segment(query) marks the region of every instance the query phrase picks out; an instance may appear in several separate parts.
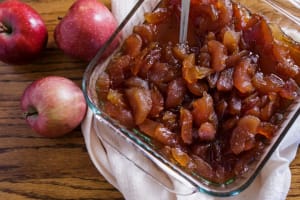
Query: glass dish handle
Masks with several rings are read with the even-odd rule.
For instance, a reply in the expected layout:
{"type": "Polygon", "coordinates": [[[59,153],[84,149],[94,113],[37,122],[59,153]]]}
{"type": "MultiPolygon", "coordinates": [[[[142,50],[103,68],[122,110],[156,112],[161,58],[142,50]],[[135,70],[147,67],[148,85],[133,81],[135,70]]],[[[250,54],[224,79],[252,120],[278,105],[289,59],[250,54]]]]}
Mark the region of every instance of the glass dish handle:
{"type": "MultiPolygon", "coordinates": [[[[185,193],[180,193],[169,187],[159,180],[153,175],[149,172],[144,169],[138,164],[134,161],[128,157],[123,153],[116,147],[114,145],[99,134],[97,134],[100,141],[100,142],[104,142],[107,144],[123,157],[130,162],[135,166],[142,171],[158,184],[165,188],[168,192],[181,196],[188,196],[196,193],[198,190],[196,187],[192,188],[189,189],[192,190],[185,193]],[[100,139],[101,137],[101,141],[100,139]]],[[[149,159],[148,160],[150,161],[156,166],[160,168],[161,169],[157,164],[149,159]]],[[[179,183],[183,184],[180,180],[173,176],[171,177],[175,178],[179,183]]]]}

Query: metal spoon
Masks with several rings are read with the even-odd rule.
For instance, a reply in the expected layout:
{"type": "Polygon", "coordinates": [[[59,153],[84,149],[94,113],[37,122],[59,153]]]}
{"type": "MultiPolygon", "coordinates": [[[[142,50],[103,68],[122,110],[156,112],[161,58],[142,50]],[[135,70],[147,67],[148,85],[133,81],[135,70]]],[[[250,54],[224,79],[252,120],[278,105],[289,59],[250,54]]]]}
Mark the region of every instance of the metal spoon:
{"type": "Polygon", "coordinates": [[[182,0],[181,3],[181,11],[180,26],[179,43],[182,44],[186,42],[187,41],[188,23],[189,18],[190,4],[190,0],[182,0]]]}

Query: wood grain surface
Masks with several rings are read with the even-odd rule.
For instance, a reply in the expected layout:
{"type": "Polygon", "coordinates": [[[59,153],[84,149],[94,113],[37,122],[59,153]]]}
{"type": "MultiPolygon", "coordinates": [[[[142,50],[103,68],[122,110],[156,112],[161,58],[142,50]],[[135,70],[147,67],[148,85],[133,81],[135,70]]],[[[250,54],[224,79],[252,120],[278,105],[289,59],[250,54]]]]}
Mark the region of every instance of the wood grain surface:
{"type": "MultiPolygon", "coordinates": [[[[53,31],[58,22],[57,18],[63,16],[74,0],[24,0],[41,14],[46,23],[49,33],[49,39],[47,47],[38,60],[35,61],[31,64],[20,66],[8,65],[0,62],[0,200],[27,200],[31,199],[54,200],[116,200],[123,199],[122,195],[100,175],[91,162],[87,153],[82,135],[79,127],[71,133],[64,137],[56,139],[49,139],[38,136],[27,126],[23,118],[19,105],[21,96],[26,86],[38,78],[50,75],[56,75],[68,77],[73,80],[79,85],[81,85],[81,79],[87,63],[72,59],[65,55],[56,47],[53,37],[53,31]]],[[[298,153],[296,158],[291,165],[292,175],[292,181],[288,198],[289,200],[300,199],[300,154],[298,153]]],[[[108,5],[110,0],[102,0],[108,5]]]]}

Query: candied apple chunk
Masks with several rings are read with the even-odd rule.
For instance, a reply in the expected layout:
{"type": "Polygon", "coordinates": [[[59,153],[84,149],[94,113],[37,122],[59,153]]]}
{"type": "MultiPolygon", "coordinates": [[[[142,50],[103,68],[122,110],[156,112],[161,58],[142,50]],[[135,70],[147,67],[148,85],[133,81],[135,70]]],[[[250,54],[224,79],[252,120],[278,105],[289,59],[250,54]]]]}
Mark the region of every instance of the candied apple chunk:
{"type": "Polygon", "coordinates": [[[193,118],[191,113],[188,109],[182,108],[180,110],[180,117],[181,133],[181,137],[184,143],[189,144],[193,143],[192,142],[193,137],[192,134],[193,122],[193,118]]]}
{"type": "Polygon", "coordinates": [[[103,107],[103,111],[113,118],[120,122],[123,125],[129,128],[133,128],[135,125],[133,116],[131,110],[117,106],[108,101],[107,103],[106,101],[103,107]]]}
{"type": "Polygon", "coordinates": [[[109,75],[110,80],[113,87],[118,87],[123,82],[126,77],[127,71],[129,71],[129,68],[131,59],[129,55],[123,55],[125,56],[118,57],[112,60],[110,64],[107,69],[107,72],[109,75]]]}
{"type": "Polygon", "coordinates": [[[138,87],[146,89],[149,89],[149,83],[145,80],[141,78],[136,76],[133,76],[129,78],[124,81],[125,86],[129,88],[132,87],[138,87]]]}
{"type": "Polygon", "coordinates": [[[152,107],[150,111],[149,115],[153,117],[159,117],[159,115],[164,109],[164,99],[162,95],[155,85],[151,90],[152,107]]]}
{"type": "Polygon", "coordinates": [[[187,87],[189,91],[193,94],[197,96],[201,96],[204,94],[202,93],[208,90],[208,85],[204,82],[196,81],[198,82],[192,83],[187,83],[187,87]]]}
{"type": "Polygon", "coordinates": [[[212,69],[204,67],[196,66],[195,63],[195,56],[194,54],[190,54],[184,59],[183,64],[182,71],[183,77],[187,83],[192,84],[196,82],[201,79],[205,78],[206,77],[212,73],[212,69]]]}
{"type": "Polygon", "coordinates": [[[262,135],[266,137],[267,139],[271,139],[274,135],[277,127],[271,123],[267,122],[261,122],[257,129],[257,133],[262,135]]]}
{"type": "Polygon", "coordinates": [[[202,124],[202,123],[211,121],[214,115],[216,115],[214,110],[214,106],[213,99],[208,93],[204,92],[203,95],[203,97],[196,100],[192,103],[193,107],[192,113],[194,121],[198,127],[199,126],[202,124]]]}
{"type": "Polygon", "coordinates": [[[213,124],[209,122],[206,122],[201,124],[199,130],[198,128],[198,133],[200,140],[207,141],[212,141],[215,137],[216,133],[216,129],[213,124]]]}
{"type": "Polygon", "coordinates": [[[135,26],[133,30],[134,32],[135,33],[141,36],[142,39],[144,44],[149,44],[149,43],[154,41],[155,33],[155,26],[151,25],[141,24],[143,25],[139,25],[135,26]]]}
{"type": "Polygon", "coordinates": [[[169,83],[167,91],[166,103],[165,104],[166,108],[171,108],[179,106],[182,102],[184,98],[185,92],[186,94],[186,87],[184,83],[183,79],[179,78],[174,80],[169,83]]]}
{"type": "Polygon", "coordinates": [[[212,40],[208,42],[208,50],[211,56],[211,63],[212,69],[213,69],[217,72],[219,72],[225,69],[226,65],[227,53],[226,47],[220,42],[215,40],[212,40]]]}
{"type": "Polygon", "coordinates": [[[172,155],[175,161],[176,160],[181,166],[186,167],[187,167],[187,166],[191,160],[191,159],[188,155],[188,154],[184,152],[179,148],[175,148],[177,147],[171,149],[171,151],[172,155]]]}
{"type": "Polygon", "coordinates": [[[151,94],[150,90],[149,90],[142,88],[132,87],[134,88],[126,89],[126,96],[133,111],[134,118],[137,125],[142,123],[147,117],[150,112],[152,107],[152,103],[151,94]]]}
{"type": "Polygon", "coordinates": [[[96,84],[96,88],[97,94],[100,100],[105,100],[107,97],[108,91],[109,93],[110,85],[110,80],[109,76],[106,72],[102,72],[104,73],[100,74],[97,80],[96,84]]]}
{"type": "Polygon", "coordinates": [[[252,82],[255,88],[259,91],[263,93],[278,92],[282,89],[284,85],[284,81],[281,78],[274,74],[272,74],[264,76],[263,73],[259,72],[255,74],[255,75],[252,82]]]}
{"type": "Polygon", "coordinates": [[[246,151],[252,149],[255,145],[255,135],[260,124],[260,119],[254,116],[248,115],[240,119],[240,120],[237,125],[237,127],[233,130],[230,142],[231,150],[232,150],[234,154],[239,154],[244,151],[246,151]]]}
{"type": "Polygon", "coordinates": [[[233,68],[229,68],[224,70],[220,73],[220,76],[217,82],[217,89],[220,91],[231,91],[233,87],[233,73],[234,69],[233,68]]]}
{"type": "Polygon", "coordinates": [[[286,81],[284,85],[279,92],[280,96],[287,99],[292,100],[293,100],[297,97],[299,96],[300,92],[299,86],[297,84],[294,80],[290,78],[290,79],[286,81]]]}
{"type": "Polygon", "coordinates": [[[151,13],[147,13],[144,15],[145,17],[146,22],[150,24],[158,24],[162,23],[167,20],[167,18],[169,14],[167,9],[165,8],[158,8],[155,12],[151,13]]]}
{"type": "Polygon", "coordinates": [[[137,56],[140,52],[142,47],[142,38],[137,34],[133,34],[129,36],[124,42],[124,47],[123,47],[126,53],[133,57],[137,56]]]}
{"type": "Polygon", "coordinates": [[[167,63],[164,63],[158,62],[154,64],[149,71],[148,76],[149,80],[154,83],[157,84],[162,83],[166,83],[171,81],[176,78],[177,78],[177,69],[167,63]]]}
{"type": "Polygon", "coordinates": [[[192,157],[193,161],[195,167],[194,168],[198,174],[199,173],[202,176],[209,179],[213,178],[214,174],[214,170],[213,169],[209,164],[210,163],[208,163],[201,158],[197,156],[194,156],[192,157]]]}
{"type": "Polygon", "coordinates": [[[123,93],[120,92],[116,90],[110,89],[109,90],[109,91],[107,95],[107,100],[109,101],[113,104],[119,107],[123,107],[123,108],[127,107],[127,105],[124,98],[123,93]]]}
{"type": "Polygon", "coordinates": [[[240,62],[235,68],[233,75],[233,81],[235,88],[236,88],[242,93],[250,93],[254,91],[255,89],[252,83],[252,79],[248,72],[248,70],[251,66],[250,59],[244,59],[240,61],[240,62]]]}
{"type": "Polygon", "coordinates": [[[233,53],[238,51],[239,49],[240,33],[234,31],[229,29],[230,30],[227,30],[224,34],[223,39],[223,43],[224,45],[228,51],[228,52],[233,53]]]}
{"type": "Polygon", "coordinates": [[[142,123],[138,125],[140,130],[142,131],[151,137],[155,138],[156,139],[163,144],[172,146],[176,144],[177,143],[176,134],[172,132],[161,124],[162,123],[156,122],[154,121],[149,119],[145,119],[142,123]]]}
{"type": "Polygon", "coordinates": [[[227,108],[228,113],[230,113],[232,115],[239,115],[241,111],[242,105],[241,99],[235,95],[234,95],[229,99],[228,104],[228,110],[227,108]]]}

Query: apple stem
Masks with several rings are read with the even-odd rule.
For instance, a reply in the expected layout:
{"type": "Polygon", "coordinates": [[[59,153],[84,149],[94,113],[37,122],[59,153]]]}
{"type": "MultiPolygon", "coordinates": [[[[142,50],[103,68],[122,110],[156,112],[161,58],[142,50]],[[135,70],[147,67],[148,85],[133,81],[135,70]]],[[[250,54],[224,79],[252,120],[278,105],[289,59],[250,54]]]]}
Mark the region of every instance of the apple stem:
{"type": "Polygon", "coordinates": [[[0,33],[11,33],[12,30],[8,27],[4,25],[4,24],[0,22],[0,33]]]}

